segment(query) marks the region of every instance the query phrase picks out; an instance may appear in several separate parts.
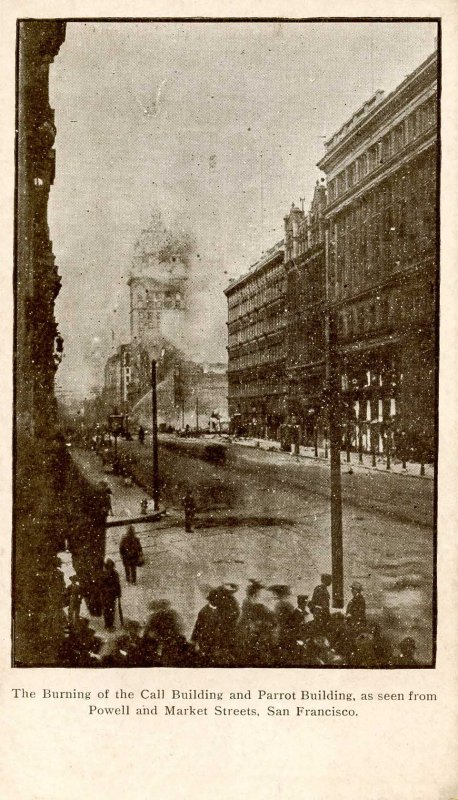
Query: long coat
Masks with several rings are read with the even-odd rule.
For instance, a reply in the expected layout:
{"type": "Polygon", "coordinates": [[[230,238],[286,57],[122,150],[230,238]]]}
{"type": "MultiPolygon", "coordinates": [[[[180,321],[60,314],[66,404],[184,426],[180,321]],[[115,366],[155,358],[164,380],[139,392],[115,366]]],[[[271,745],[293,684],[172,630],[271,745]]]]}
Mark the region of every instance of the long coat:
{"type": "Polygon", "coordinates": [[[125,534],[121,540],[120,547],[120,553],[123,563],[126,563],[138,566],[143,556],[142,546],[137,536],[129,534],[125,534]]]}
{"type": "Polygon", "coordinates": [[[121,586],[118,572],[114,569],[112,571],[104,570],[101,577],[100,591],[103,607],[114,603],[117,598],[121,596],[121,586]]]}

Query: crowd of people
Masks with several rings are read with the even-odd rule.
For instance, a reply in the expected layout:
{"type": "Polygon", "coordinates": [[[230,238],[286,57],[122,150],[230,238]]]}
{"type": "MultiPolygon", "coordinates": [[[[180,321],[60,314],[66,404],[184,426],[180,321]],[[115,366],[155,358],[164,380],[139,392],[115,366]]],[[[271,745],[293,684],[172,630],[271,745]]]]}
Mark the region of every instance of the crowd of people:
{"type": "MultiPolygon", "coordinates": [[[[189,641],[184,634],[181,617],[166,599],[150,603],[150,615],[146,624],[120,618],[121,626],[118,635],[105,641],[95,635],[87,620],[79,618],[77,579],[73,578],[69,588],[69,634],[62,653],[63,660],[75,666],[160,667],[332,667],[345,666],[358,667],[417,666],[415,640],[406,636],[395,650],[377,624],[370,623],[366,617],[366,606],[361,583],[355,580],[351,586],[352,596],[343,612],[332,612],[329,590],[332,580],[330,575],[323,574],[311,597],[304,595],[293,597],[289,586],[277,584],[266,587],[258,580],[250,579],[242,605],[237,599],[238,585],[227,582],[208,591],[206,602],[199,611],[189,641]]],[[[113,631],[116,601],[120,602],[121,590],[119,576],[111,559],[107,559],[101,584],[103,613],[106,628],[113,631]]],[[[138,559],[135,531],[130,530],[123,540],[123,552],[131,557],[134,550],[138,559]]],[[[123,558],[129,582],[135,582],[135,574],[123,558]]]]}

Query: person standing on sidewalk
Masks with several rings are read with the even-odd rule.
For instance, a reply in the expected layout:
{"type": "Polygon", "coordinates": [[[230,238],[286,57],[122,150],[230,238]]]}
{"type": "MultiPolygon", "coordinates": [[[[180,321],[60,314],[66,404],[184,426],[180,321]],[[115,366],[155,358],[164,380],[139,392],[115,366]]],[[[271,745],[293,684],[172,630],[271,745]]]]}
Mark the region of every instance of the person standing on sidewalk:
{"type": "Polygon", "coordinates": [[[101,578],[101,595],[102,609],[106,630],[113,630],[114,626],[115,610],[116,600],[121,597],[121,588],[119,575],[115,568],[115,563],[110,559],[106,559],[101,578]]]}
{"type": "Polygon", "coordinates": [[[323,620],[327,623],[330,615],[330,595],[328,589],[332,582],[332,576],[329,574],[321,574],[321,583],[314,589],[311,600],[308,607],[315,618],[317,614],[322,616],[323,620]]]}
{"type": "Polygon", "coordinates": [[[354,629],[363,629],[366,625],[366,604],[362,593],[363,591],[363,586],[359,581],[355,581],[351,584],[352,598],[347,605],[346,614],[347,624],[354,629]]]}
{"type": "Polygon", "coordinates": [[[187,490],[185,495],[182,499],[182,504],[184,508],[185,520],[185,532],[192,532],[192,527],[194,522],[196,507],[194,497],[191,490],[187,490]]]}
{"type": "Polygon", "coordinates": [[[136,568],[143,565],[143,553],[141,544],[137,536],[133,525],[129,525],[126,534],[122,537],[119,548],[125,571],[127,583],[136,584],[136,568]]]}

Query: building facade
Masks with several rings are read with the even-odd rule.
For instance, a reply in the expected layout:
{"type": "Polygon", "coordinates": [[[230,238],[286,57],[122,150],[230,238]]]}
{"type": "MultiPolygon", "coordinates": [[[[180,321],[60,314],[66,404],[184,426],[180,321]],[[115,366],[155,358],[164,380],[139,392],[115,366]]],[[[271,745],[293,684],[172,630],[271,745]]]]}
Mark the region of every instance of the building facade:
{"type": "Polygon", "coordinates": [[[324,401],[326,347],[325,308],[326,299],[324,214],[326,206],[326,189],[324,183],[317,182],[309,212],[305,213],[293,205],[288,215],[284,218],[285,230],[286,318],[286,358],[285,362],[289,420],[291,424],[299,426],[301,442],[306,445],[321,444],[326,432],[324,401]]]}
{"type": "Polygon", "coordinates": [[[437,57],[434,53],[386,97],[379,91],[325,144],[326,152],[318,165],[326,174],[328,187],[326,260],[328,313],[335,315],[342,390],[348,410],[347,435],[353,446],[382,453],[390,446],[401,456],[424,460],[433,458],[435,437],[436,348],[437,224],[437,57]]]}
{"type": "Polygon", "coordinates": [[[284,267],[284,240],[271,247],[259,261],[253,264],[249,272],[231,283],[225,291],[228,304],[228,393],[229,415],[233,431],[261,437],[276,438],[287,417],[286,374],[285,364],[286,344],[286,283],[284,267]]]}
{"type": "Polygon", "coordinates": [[[13,662],[15,666],[52,666],[60,664],[60,649],[64,640],[66,624],[63,575],[58,569],[57,554],[64,550],[66,540],[72,555],[73,566],[83,585],[90,610],[95,611],[95,577],[102,568],[105,544],[105,518],[100,490],[82,476],[69,455],[59,424],[54,386],[55,374],[62,357],[63,341],[59,333],[54,308],[61,282],[54,256],[48,226],[48,201],[55,174],[55,140],[54,112],[49,103],[49,70],[65,38],[65,22],[51,20],[22,20],[18,27],[18,78],[15,262],[15,406],[14,447],[15,451],[13,567],[13,662]]]}

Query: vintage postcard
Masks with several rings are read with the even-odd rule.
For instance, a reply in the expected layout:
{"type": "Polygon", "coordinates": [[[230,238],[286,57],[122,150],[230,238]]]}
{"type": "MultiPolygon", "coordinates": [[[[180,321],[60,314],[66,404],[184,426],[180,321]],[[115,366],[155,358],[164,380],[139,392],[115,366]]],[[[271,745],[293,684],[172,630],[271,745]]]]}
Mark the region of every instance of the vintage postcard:
{"type": "Polygon", "coordinates": [[[106,17],[100,3],[8,7],[5,75],[11,76],[11,111],[16,121],[9,201],[14,262],[11,320],[13,403],[3,409],[12,433],[12,527],[2,539],[11,569],[11,606],[5,615],[4,700],[9,724],[7,798],[95,798],[103,787],[116,797],[183,797],[183,771],[205,797],[340,798],[452,800],[458,796],[453,744],[456,733],[456,560],[453,456],[456,440],[454,251],[452,198],[456,189],[456,91],[453,4],[410,4],[404,17],[387,4],[348,4],[347,15],[331,3],[308,9],[199,10],[113,9],[106,17]],[[26,747],[31,749],[25,789],[17,782],[26,747]],[[101,741],[99,755],[81,739],[83,729],[101,741]],[[207,769],[209,739],[221,768],[207,769]],[[153,736],[157,765],[144,762],[153,736]],[[123,752],[134,733],[137,751],[123,752]],[[104,758],[111,776],[101,778],[104,758]]]}

